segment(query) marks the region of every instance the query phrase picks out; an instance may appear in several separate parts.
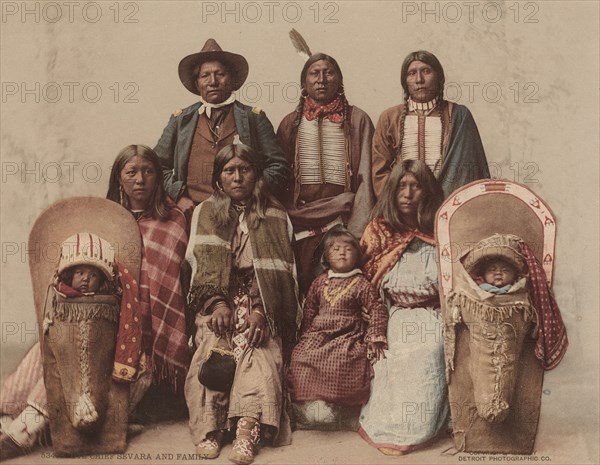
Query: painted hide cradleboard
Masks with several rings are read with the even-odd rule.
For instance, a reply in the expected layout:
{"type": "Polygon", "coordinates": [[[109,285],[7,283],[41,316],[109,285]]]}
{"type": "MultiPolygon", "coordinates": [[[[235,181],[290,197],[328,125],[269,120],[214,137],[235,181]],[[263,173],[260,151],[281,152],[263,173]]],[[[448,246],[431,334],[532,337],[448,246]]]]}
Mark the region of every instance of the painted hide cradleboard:
{"type": "Polygon", "coordinates": [[[112,295],[100,295],[62,300],[52,285],[61,257],[61,244],[76,233],[86,232],[97,236],[111,245],[114,250],[114,257],[137,283],[139,279],[142,245],[138,225],[131,213],[116,203],[102,198],[88,197],[77,197],[58,201],[42,212],[35,222],[29,237],[29,261],[37,319],[39,327],[53,451],[56,456],[75,456],[104,453],[117,453],[125,451],[129,401],[129,384],[112,380],[119,316],[119,299],[112,295]]]}
{"type": "Polygon", "coordinates": [[[568,343],[565,329],[553,296],[545,293],[546,301],[552,301],[556,314],[549,315],[547,305],[540,303],[540,282],[548,294],[552,278],[556,224],[553,214],[545,203],[527,187],[508,181],[487,180],[471,183],[454,192],[439,209],[436,218],[441,306],[445,325],[444,346],[449,397],[455,446],[458,451],[469,452],[515,454],[532,454],[539,420],[544,369],[554,368],[563,356],[568,343]],[[494,294],[483,290],[475,280],[475,265],[492,256],[508,258],[509,263],[523,263],[522,272],[507,294],[494,294]],[[550,336],[550,341],[559,341],[552,350],[545,350],[544,333],[547,323],[556,324],[557,331],[550,336]]]}

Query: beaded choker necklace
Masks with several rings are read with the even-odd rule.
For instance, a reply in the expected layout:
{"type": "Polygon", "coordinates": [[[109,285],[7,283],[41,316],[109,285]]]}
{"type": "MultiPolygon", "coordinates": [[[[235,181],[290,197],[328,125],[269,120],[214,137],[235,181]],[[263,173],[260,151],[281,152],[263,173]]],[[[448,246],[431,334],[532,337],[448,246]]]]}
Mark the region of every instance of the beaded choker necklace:
{"type": "Polygon", "coordinates": [[[409,97],[408,101],[409,109],[414,112],[421,111],[427,114],[431,113],[438,105],[438,101],[437,97],[427,102],[422,103],[418,102],[415,102],[409,97]]]}

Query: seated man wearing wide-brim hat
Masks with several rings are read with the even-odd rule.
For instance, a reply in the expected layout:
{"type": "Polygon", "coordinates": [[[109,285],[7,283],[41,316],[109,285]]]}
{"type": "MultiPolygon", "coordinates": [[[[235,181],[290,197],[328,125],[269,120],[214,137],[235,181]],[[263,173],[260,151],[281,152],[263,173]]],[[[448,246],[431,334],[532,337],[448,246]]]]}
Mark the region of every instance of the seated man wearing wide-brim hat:
{"type": "Polygon", "coordinates": [[[272,124],[260,108],[247,106],[237,101],[233,92],[241,87],[248,75],[248,63],[243,56],[222,50],[214,39],[209,39],[200,52],[184,57],[179,64],[179,77],[184,86],[191,92],[200,96],[200,101],[184,109],[174,112],[154,149],[161,159],[166,190],[184,211],[190,211],[197,204],[209,197],[213,192],[211,181],[214,158],[223,147],[232,143],[237,135],[240,141],[263,153],[265,161],[264,177],[274,191],[285,184],[290,174],[290,169],[285,157],[277,142],[272,124]]]}

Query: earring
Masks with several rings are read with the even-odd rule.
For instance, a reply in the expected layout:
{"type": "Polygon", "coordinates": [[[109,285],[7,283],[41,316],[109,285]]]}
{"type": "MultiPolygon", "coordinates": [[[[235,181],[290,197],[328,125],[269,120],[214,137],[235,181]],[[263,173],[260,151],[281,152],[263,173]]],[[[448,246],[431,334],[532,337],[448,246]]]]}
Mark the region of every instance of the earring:
{"type": "Polygon", "coordinates": [[[126,204],[126,196],[124,192],[123,187],[122,185],[119,185],[119,189],[120,205],[124,206],[124,207],[128,206],[126,204]]]}
{"type": "Polygon", "coordinates": [[[216,181],[216,186],[219,191],[223,192],[223,189],[219,182],[220,181],[216,181]]]}
{"type": "Polygon", "coordinates": [[[339,88],[338,89],[338,94],[339,96],[343,96],[345,92],[343,84],[340,84],[339,88]]]}
{"type": "Polygon", "coordinates": [[[302,88],[301,93],[301,97],[306,98],[308,97],[308,93],[306,89],[304,88],[302,88]]]}

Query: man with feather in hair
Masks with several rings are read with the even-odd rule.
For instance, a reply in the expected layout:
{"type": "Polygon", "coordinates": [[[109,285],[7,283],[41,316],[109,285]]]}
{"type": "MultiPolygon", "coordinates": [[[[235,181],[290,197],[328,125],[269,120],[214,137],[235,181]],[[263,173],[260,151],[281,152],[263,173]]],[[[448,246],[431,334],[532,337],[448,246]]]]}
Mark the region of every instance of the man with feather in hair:
{"type": "Polygon", "coordinates": [[[293,29],[289,35],[297,51],[306,59],[300,78],[302,93],[297,107],[281,121],[277,133],[278,140],[292,168],[292,178],[283,195],[283,201],[292,222],[296,239],[295,248],[300,290],[304,295],[319,270],[314,255],[324,234],[335,225],[343,223],[358,239],[362,234],[375,200],[373,192],[371,174],[371,148],[374,126],[368,115],[358,107],[350,105],[344,92],[343,77],[340,67],[334,58],[323,53],[312,54],[303,38],[293,29]]]}

